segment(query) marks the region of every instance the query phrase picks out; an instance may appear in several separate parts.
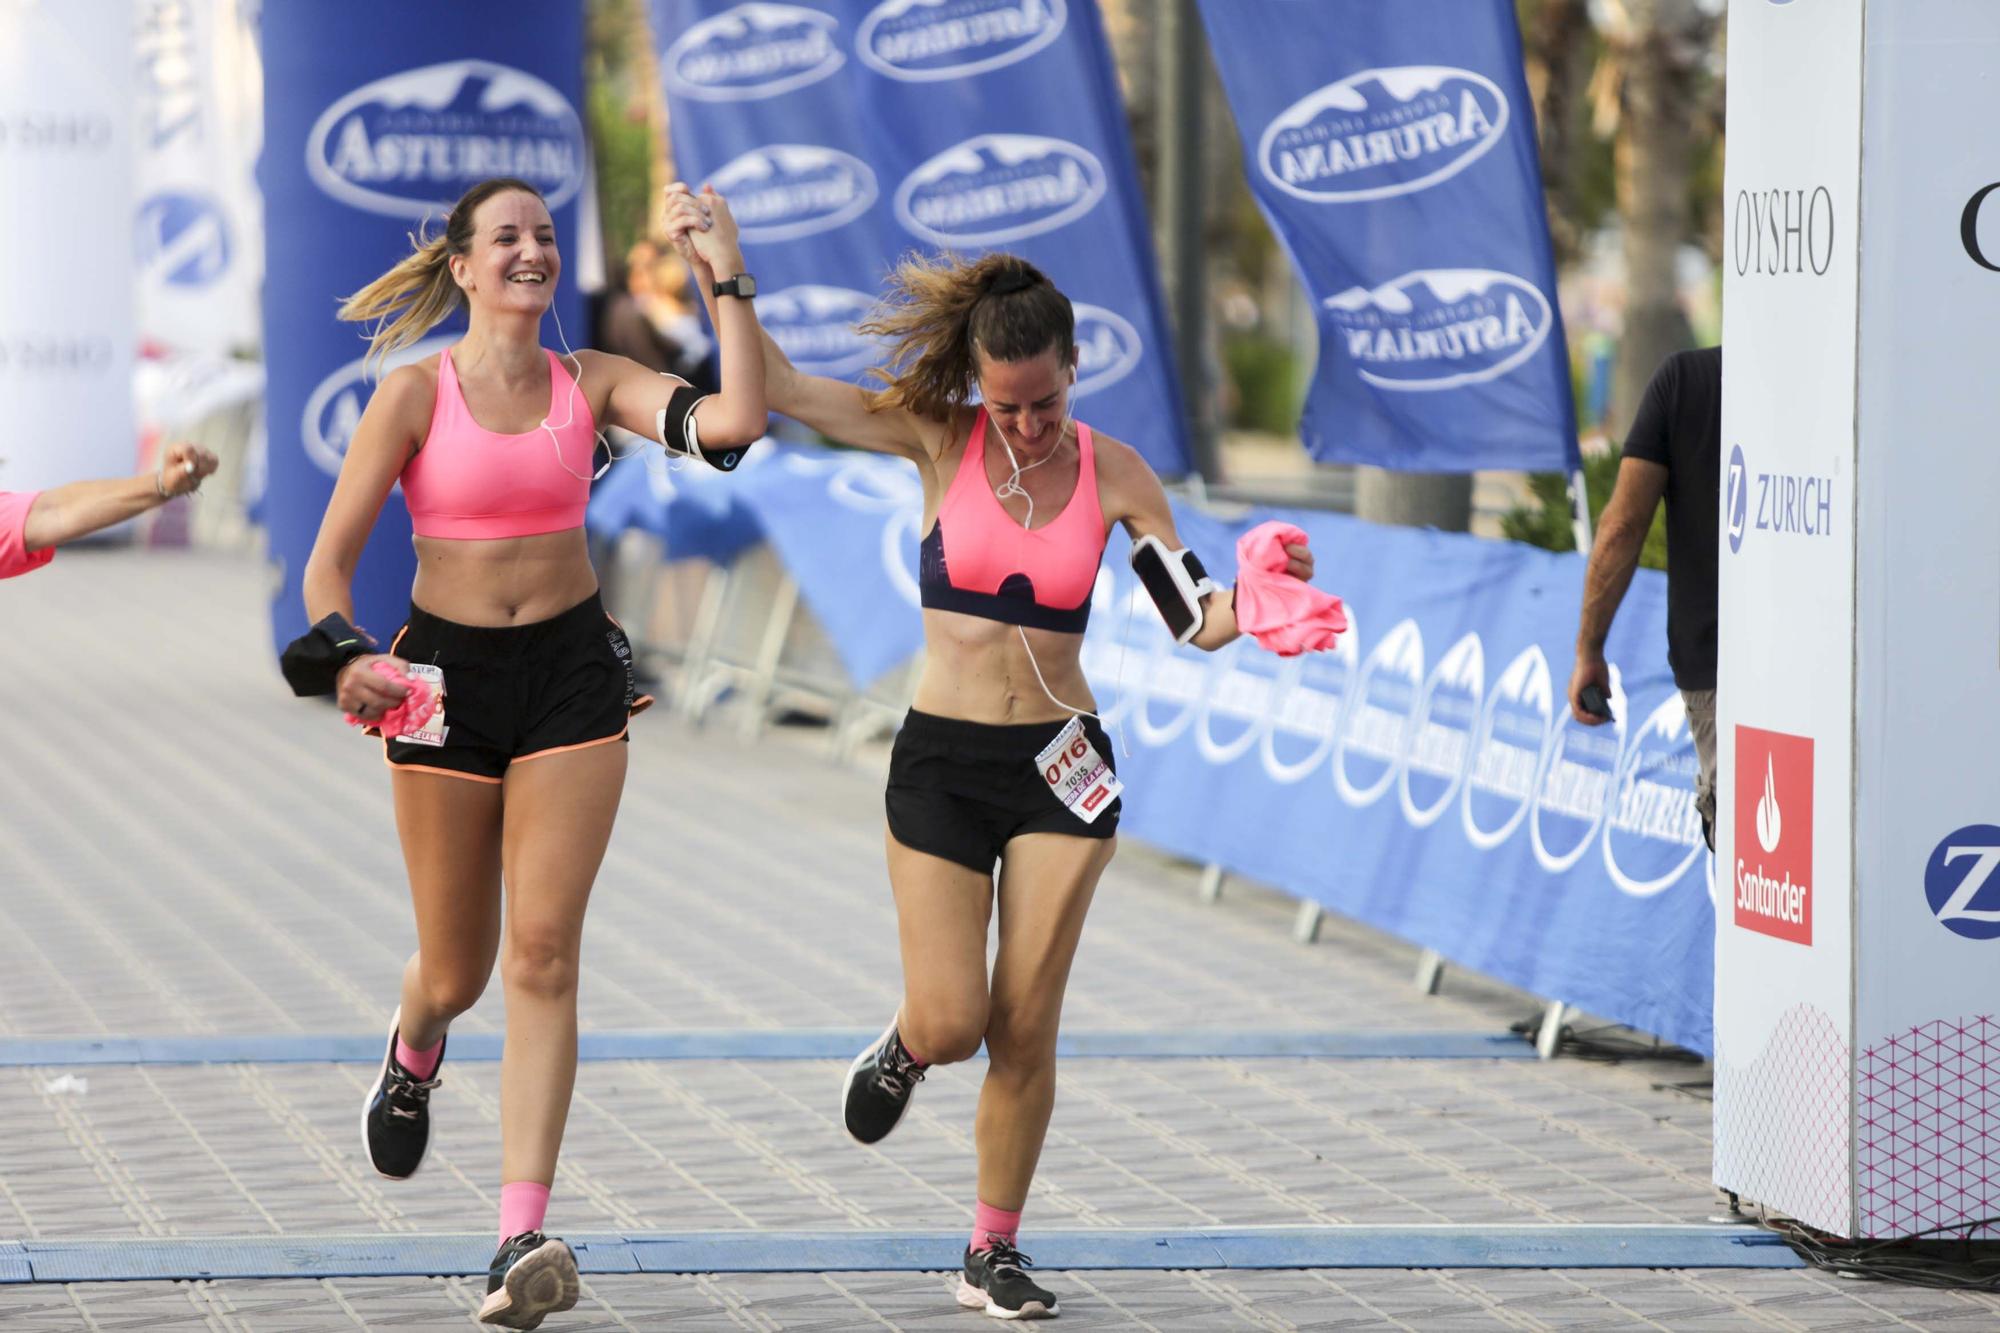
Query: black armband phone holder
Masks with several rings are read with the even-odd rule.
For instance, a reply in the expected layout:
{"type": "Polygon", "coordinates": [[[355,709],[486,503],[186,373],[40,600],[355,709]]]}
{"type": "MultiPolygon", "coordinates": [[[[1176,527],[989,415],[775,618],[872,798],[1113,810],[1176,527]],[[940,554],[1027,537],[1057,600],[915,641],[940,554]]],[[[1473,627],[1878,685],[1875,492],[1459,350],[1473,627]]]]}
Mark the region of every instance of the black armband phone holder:
{"type": "Polygon", "coordinates": [[[339,671],[355,658],[377,652],[378,648],[372,637],[349,623],[345,617],[336,612],[326,616],[305,633],[286,646],[280,657],[281,672],[296,696],[304,697],[334,694],[339,671]]]}

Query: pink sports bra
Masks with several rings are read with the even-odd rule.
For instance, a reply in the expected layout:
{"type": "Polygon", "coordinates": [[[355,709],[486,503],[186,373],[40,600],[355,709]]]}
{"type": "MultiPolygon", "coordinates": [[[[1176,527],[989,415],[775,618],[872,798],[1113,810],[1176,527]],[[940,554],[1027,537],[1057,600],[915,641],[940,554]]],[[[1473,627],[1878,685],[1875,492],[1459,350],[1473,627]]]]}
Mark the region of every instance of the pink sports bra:
{"type": "Polygon", "coordinates": [[[549,352],[551,388],[548,428],[504,435],[482,428],[467,409],[448,348],[441,354],[433,414],[424,445],[404,469],[401,479],[414,533],[419,536],[458,539],[502,539],[581,527],[589,495],[595,439],[594,421],[581,390],[571,395],[574,381],[555,352],[549,352]],[[567,426],[556,426],[557,417],[569,416],[572,403],[575,411],[567,426]]]}
{"type": "Polygon", "coordinates": [[[986,477],[984,455],[987,415],[983,408],[977,414],[955,476],[941,502],[936,523],[921,542],[919,568],[920,601],[925,608],[954,611],[1032,628],[1082,633],[1088,622],[1091,597],[1107,536],[1096,476],[1093,434],[1087,425],[1076,423],[1081,468],[1073,495],[1053,521],[1034,529],[1025,528],[1005,510],[986,477]]]}

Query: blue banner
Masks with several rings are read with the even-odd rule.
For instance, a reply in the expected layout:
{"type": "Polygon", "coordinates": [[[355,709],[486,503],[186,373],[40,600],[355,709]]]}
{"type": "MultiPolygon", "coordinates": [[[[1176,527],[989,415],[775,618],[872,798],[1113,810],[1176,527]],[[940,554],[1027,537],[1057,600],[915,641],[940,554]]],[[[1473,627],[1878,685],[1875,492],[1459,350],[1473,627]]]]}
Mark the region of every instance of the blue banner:
{"type": "Polygon", "coordinates": [[[1435,950],[1462,965],[1705,1052],[1711,1049],[1713,909],[1710,864],[1691,802],[1696,761],[1683,707],[1664,658],[1665,578],[1643,570],[1631,586],[1610,639],[1615,725],[1589,729],[1570,721],[1564,697],[1583,569],[1580,557],[1454,535],[1386,528],[1324,513],[1257,511],[1231,523],[1176,505],[1176,521],[1187,543],[1227,569],[1237,536],[1258,521],[1278,517],[1308,532],[1323,584],[1343,594],[1352,626],[1335,651],[1281,660],[1244,638],[1214,656],[1174,646],[1128,568],[1122,531],[1108,547],[1084,659],[1107,725],[1130,744],[1124,831],[1190,858],[1214,862],[1435,950]]]}
{"type": "Polygon", "coordinates": [[[642,530],[660,539],[666,561],[699,558],[726,565],[765,536],[755,514],[745,505],[737,479],[763,460],[769,445],[750,452],[736,471],[727,475],[699,463],[673,462],[651,447],[617,462],[593,488],[585,522],[593,536],[614,539],[628,530],[642,530]]]}
{"type": "MultiPolygon", "coordinates": [[[[306,627],[300,579],[348,442],[375,385],[361,365],[367,347],[360,328],[334,319],[337,303],[410,253],[409,235],[428,219],[433,233],[462,191],[486,176],[517,175],[536,185],[549,201],[566,263],[555,306],[576,338],[583,335],[581,308],[570,273],[577,247],[577,197],[585,182],[586,150],[581,119],[582,16],[575,6],[543,6],[494,21],[492,7],[473,0],[436,0],[414,7],[396,0],[345,0],[340,4],[277,4],[262,10],[265,126],[259,180],[264,195],[267,254],[263,303],[270,477],[261,512],[282,577],[271,607],[274,644],[280,647],[306,627]]],[[[386,503],[354,577],[356,621],[385,640],[405,619],[415,567],[408,516],[398,488],[386,503]]],[[[390,359],[390,368],[434,354],[462,334],[461,318],[390,359]]]]}
{"type": "Polygon", "coordinates": [[[858,380],[883,352],[853,331],[897,258],[911,249],[1018,253],[1041,267],[1074,302],[1079,346],[1078,415],[1138,449],[1164,477],[1189,471],[1181,402],[1151,243],[1109,50],[1093,0],[826,0],[813,4],[700,0],[653,0],[652,11],[679,170],[691,183],[709,182],[731,199],[761,292],[756,304],[764,326],[804,371],[858,380]]]}
{"type": "Polygon", "coordinates": [[[922,647],[923,635],[917,578],[917,559],[923,508],[922,486],[914,468],[905,461],[866,453],[788,446],[752,452],[734,475],[743,500],[797,584],[806,607],[821,624],[856,689],[865,689],[886,672],[908,661],[922,647]]]}
{"type": "Polygon", "coordinates": [[[1212,49],[1240,132],[1248,181],[1312,295],[1321,355],[1301,424],[1302,439],[1317,459],[1421,471],[1566,470],[1578,465],[1574,409],[1539,167],[1533,107],[1526,86],[1513,0],[1200,0],[1212,49]]]}

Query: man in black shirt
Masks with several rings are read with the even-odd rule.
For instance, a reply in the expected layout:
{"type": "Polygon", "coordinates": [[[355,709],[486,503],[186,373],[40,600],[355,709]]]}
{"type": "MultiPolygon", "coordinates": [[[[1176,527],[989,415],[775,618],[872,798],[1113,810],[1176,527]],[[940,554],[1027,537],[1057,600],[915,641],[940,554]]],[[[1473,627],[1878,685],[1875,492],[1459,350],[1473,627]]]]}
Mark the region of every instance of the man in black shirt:
{"type": "Polygon", "coordinates": [[[1603,648],[1616,611],[1629,585],[1659,500],[1665,497],[1668,556],[1668,657],[1675,681],[1682,694],[1699,761],[1696,803],[1711,850],[1715,812],[1715,703],[1718,596],[1717,580],[1722,352],[1719,347],[1676,354],[1663,363],[1650,382],[1625,444],[1614,492],[1602,514],[1589,560],[1569,701],[1575,718],[1593,726],[1608,720],[1585,707],[1581,693],[1591,684],[1608,693],[1610,683],[1603,648]]]}

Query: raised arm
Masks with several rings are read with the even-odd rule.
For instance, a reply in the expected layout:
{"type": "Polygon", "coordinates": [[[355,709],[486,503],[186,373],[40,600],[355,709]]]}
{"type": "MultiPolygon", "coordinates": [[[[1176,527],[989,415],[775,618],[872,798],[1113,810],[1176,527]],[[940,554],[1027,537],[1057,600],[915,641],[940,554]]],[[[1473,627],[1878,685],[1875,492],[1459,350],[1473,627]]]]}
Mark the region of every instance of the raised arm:
{"type": "Polygon", "coordinates": [[[124,521],[152,509],[177,496],[193,492],[217,467],[216,455],[189,443],[174,443],[163,452],[159,469],[125,478],[79,481],[41,491],[27,512],[22,532],[23,545],[31,552],[57,546],[124,521]]]}
{"type": "MultiPolygon", "coordinates": [[[[803,373],[796,368],[768,332],[757,327],[765,394],[771,410],[795,419],[833,440],[858,448],[918,459],[934,457],[950,428],[899,409],[875,410],[865,389],[847,382],[803,373]]],[[[740,250],[733,257],[735,268],[712,262],[713,246],[703,244],[726,214],[726,203],[710,188],[696,196],[684,183],[668,187],[664,223],[677,251],[688,264],[712,322],[720,329],[733,301],[713,295],[715,280],[743,270],[740,250]]]]}

